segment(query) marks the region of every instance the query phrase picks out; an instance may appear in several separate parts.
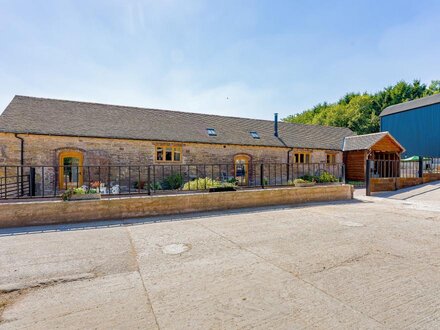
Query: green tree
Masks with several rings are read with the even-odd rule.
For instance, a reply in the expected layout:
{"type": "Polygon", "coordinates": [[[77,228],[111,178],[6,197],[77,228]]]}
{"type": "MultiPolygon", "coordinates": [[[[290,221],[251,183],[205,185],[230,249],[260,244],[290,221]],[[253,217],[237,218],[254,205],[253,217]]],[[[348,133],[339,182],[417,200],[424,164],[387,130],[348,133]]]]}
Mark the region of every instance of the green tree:
{"type": "Polygon", "coordinates": [[[430,85],[423,84],[420,80],[414,80],[411,84],[404,81],[399,81],[394,85],[386,87],[382,90],[374,94],[364,93],[348,93],[341,98],[338,102],[332,103],[321,103],[308,110],[289,116],[283,120],[287,122],[306,124],[325,125],[330,126],[347,127],[359,134],[365,134],[379,131],[380,122],[379,117],[382,110],[388,106],[430,95],[440,93],[440,80],[431,81],[430,85]]]}

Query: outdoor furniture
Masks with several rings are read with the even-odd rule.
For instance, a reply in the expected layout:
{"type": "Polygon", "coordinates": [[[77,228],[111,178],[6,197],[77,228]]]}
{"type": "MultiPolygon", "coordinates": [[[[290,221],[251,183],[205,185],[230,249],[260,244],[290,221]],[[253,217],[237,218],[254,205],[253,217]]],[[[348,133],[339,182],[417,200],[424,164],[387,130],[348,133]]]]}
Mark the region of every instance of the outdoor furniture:
{"type": "Polygon", "coordinates": [[[106,183],[101,183],[98,189],[98,192],[102,194],[108,194],[109,192],[105,184],[106,183]]]}
{"type": "Polygon", "coordinates": [[[111,187],[111,194],[119,194],[120,192],[120,187],[119,185],[115,185],[111,187]]]}

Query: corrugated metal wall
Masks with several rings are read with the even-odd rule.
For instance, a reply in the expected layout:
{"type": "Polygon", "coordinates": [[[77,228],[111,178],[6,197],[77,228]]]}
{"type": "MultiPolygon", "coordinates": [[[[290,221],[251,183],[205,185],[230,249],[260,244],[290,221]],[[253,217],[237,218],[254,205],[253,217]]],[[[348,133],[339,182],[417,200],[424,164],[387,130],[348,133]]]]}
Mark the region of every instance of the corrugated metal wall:
{"type": "Polygon", "coordinates": [[[406,149],[405,156],[420,155],[434,157],[440,157],[440,103],[402,112],[381,117],[381,130],[390,132],[406,149]]]}

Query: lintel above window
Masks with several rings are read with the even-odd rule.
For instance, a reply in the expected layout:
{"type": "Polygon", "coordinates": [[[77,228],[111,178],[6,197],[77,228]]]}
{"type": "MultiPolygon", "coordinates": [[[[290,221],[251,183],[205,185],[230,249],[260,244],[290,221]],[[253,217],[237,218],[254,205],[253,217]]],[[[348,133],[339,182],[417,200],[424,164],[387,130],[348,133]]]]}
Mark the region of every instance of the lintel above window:
{"type": "Polygon", "coordinates": [[[260,139],[260,138],[259,134],[255,131],[251,131],[250,134],[254,139],[260,139]]]}
{"type": "Polygon", "coordinates": [[[207,128],[207,132],[209,136],[217,136],[216,130],[213,128],[207,128]]]}

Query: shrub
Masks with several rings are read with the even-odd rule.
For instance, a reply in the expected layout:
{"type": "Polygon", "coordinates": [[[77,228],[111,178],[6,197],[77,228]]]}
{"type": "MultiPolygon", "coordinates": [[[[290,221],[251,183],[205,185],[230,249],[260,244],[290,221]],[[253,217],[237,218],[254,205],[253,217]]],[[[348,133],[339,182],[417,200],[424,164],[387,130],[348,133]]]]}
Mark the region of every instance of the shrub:
{"type": "Polygon", "coordinates": [[[325,171],[318,175],[313,175],[307,174],[300,177],[297,179],[301,179],[304,180],[308,182],[315,182],[322,183],[333,182],[337,182],[339,181],[337,177],[326,171],[325,171]]]}
{"type": "Polygon", "coordinates": [[[183,190],[195,190],[206,189],[222,187],[235,187],[235,183],[227,183],[229,182],[223,183],[222,182],[215,180],[211,180],[213,179],[207,177],[205,178],[198,178],[192,181],[188,182],[183,186],[183,190]]]}
{"type": "Polygon", "coordinates": [[[317,176],[307,174],[305,175],[304,175],[298,178],[299,179],[301,179],[307,182],[315,182],[319,181],[319,177],[317,176]]]}
{"type": "Polygon", "coordinates": [[[175,173],[170,175],[164,179],[162,185],[163,189],[170,189],[172,190],[181,188],[183,184],[183,176],[179,173],[175,173]]]}
{"type": "Polygon", "coordinates": [[[298,179],[290,180],[288,181],[288,185],[290,185],[305,184],[310,183],[314,183],[317,181],[304,180],[306,179],[300,178],[296,178],[298,179]]]}
{"type": "Polygon", "coordinates": [[[232,183],[231,184],[237,185],[239,181],[235,178],[231,178],[225,181],[228,183],[232,183]]]}
{"type": "Polygon", "coordinates": [[[338,182],[338,179],[333,175],[328,172],[323,172],[318,178],[318,182],[322,183],[333,182],[338,182]]]}
{"type": "Polygon", "coordinates": [[[70,198],[73,194],[73,190],[69,189],[70,190],[66,190],[61,196],[62,200],[65,201],[69,200],[70,198]]]}
{"type": "Polygon", "coordinates": [[[134,184],[134,188],[137,189],[144,189],[145,185],[145,181],[135,181],[134,184]]]}
{"type": "Polygon", "coordinates": [[[73,194],[86,194],[86,190],[85,190],[82,188],[74,188],[73,190],[73,194]]]}
{"type": "Polygon", "coordinates": [[[150,185],[150,189],[153,190],[162,190],[162,187],[160,183],[158,182],[154,182],[156,183],[151,183],[150,185]]]}
{"type": "Polygon", "coordinates": [[[61,196],[62,200],[66,201],[66,200],[70,199],[72,195],[94,194],[98,193],[97,192],[96,189],[92,189],[86,190],[82,188],[73,188],[66,190],[61,196]]]}
{"type": "MultiPolygon", "coordinates": [[[[134,187],[135,189],[139,189],[144,190],[142,189],[147,189],[147,183],[144,181],[139,181],[141,182],[135,181],[134,183],[134,187]]],[[[150,189],[153,190],[162,190],[162,185],[158,182],[154,182],[156,183],[150,183],[150,189]]]]}

